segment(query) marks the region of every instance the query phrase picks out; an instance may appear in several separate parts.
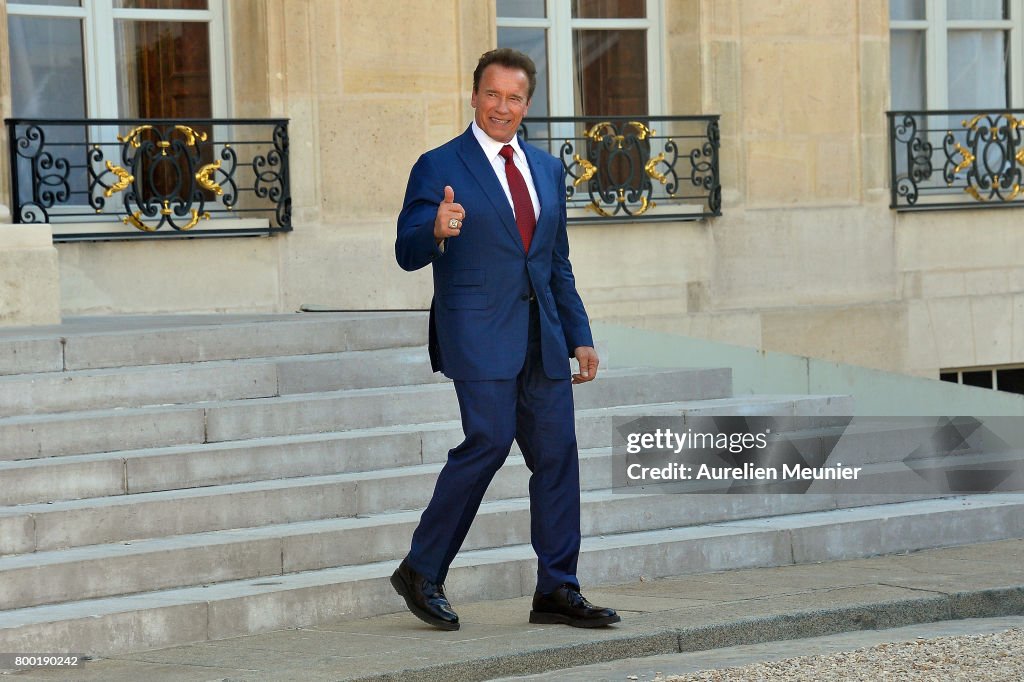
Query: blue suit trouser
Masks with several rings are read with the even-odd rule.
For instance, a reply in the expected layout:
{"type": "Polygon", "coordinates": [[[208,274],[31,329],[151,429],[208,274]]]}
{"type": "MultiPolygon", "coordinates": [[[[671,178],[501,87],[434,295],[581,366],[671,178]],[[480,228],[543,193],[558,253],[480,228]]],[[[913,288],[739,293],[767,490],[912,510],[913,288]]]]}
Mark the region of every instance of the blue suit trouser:
{"type": "Polygon", "coordinates": [[[455,381],[465,439],[448,453],[448,459],[438,477],[433,494],[413,535],[408,561],[417,572],[438,583],[444,583],[449,567],[463,543],[490,482],[507,457],[514,439],[518,443],[531,474],[529,484],[531,523],[531,541],[538,558],[537,590],[547,593],[566,583],[579,587],[576,572],[581,536],[580,530],[579,471],[571,379],[548,379],[541,364],[539,312],[535,301],[531,306],[528,348],[523,368],[515,379],[480,381],[455,381]]]}

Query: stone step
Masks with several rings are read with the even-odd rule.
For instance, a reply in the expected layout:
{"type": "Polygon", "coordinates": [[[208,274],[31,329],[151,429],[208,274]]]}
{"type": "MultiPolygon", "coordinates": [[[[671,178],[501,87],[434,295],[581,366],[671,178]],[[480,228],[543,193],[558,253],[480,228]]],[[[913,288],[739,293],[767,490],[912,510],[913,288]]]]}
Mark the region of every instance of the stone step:
{"type": "MultiPolygon", "coordinates": [[[[321,433],[380,426],[445,421],[459,417],[455,392],[450,382],[423,385],[345,390],[235,401],[200,403],[187,405],[115,409],[0,418],[0,461],[240,440],[287,435],[321,433]]],[[[598,382],[576,386],[573,395],[578,408],[720,398],[730,395],[731,375],[729,369],[630,370],[607,370],[598,382]]]]}
{"type": "MultiPolygon", "coordinates": [[[[400,559],[405,553],[421,512],[417,510],[367,516],[327,519],[74,548],[0,558],[0,611],[30,606],[127,594],[400,559]]],[[[835,508],[833,497],[826,495],[780,495],[728,496],[712,505],[688,495],[673,500],[660,495],[627,495],[605,491],[588,491],[581,494],[582,531],[588,537],[688,526],[760,515],[773,515],[835,508]]],[[[518,497],[484,502],[463,547],[468,550],[530,543],[529,498],[518,497]]]]}
{"type": "MultiPolygon", "coordinates": [[[[0,555],[49,551],[93,545],[323,519],[384,514],[406,510],[421,510],[430,498],[441,463],[400,466],[393,469],[253,482],[44,504],[22,505],[0,509],[0,555]]],[[[901,462],[864,465],[858,481],[816,481],[801,486],[792,482],[740,487],[730,481],[704,481],[673,486],[658,485],[631,489],[618,495],[676,492],[703,498],[711,514],[717,514],[721,496],[756,495],[806,494],[836,498],[828,506],[846,507],[949,496],[951,491],[935,486],[933,477],[920,475],[922,465],[941,471],[950,458],[942,457],[931,460],[918,460],[916,471],[901,462]]],[[[583,491],[612,490],[614,465],[610,446],[580,451],[580,482],[583,491]]],[[[521,456],[512,456],[498,472],[483,499],[491,501],[519,498],[528,487],[529,472],[521,456]]],[[[1020,453],[999,453],[956,457],[958,466],[993,469],[1020,466],[1020,453]]],[[[1008,490],[1020,490],[1024,480],[1017,480],[1008,490]]],[[[1017,478],[1024,479],[1024,471],[1018,471],[1017,478]]]]}
{"type": "MultiPolygon", "coordinates": [[[[444,461],[448,450],[462,439],[461,422],[453,421],[363,429],[341,432],[270,437],[219,443],[210,443],[0,462],[0,506],[16,505],[111,496],[283,478],[361,471],[444,461]]],[[[824,416],[849,414],[850,406],[848,398],[833,396],[748,396],[707,401],[690,401],[576,410],[577,439],[580,448],[607,447],[612,441],[610,418],[618,416],[639,415],[704,415],[710,409],[720,416],[759,414],[824,416]]]]}
{"type": "Polygon", "coordinates": [[[425,345],[427,341],[427,314],[418,312],[362,313],[267,315],[252,316],[196,315],[84,318],[69,318],[59,326],[0,330],[0,358],[13,358],[0,361],[0,374],[9,374],[184,363],[293,355],[302,355],[425,345]]]}
{"type": "MultiPolygon", "coordinates": [[[[42,504],[21,505],[0,510],[3,527],[27,529],[21,536],[6,532],[0,538],[0,555],[24,553],[198,533],[207,531],[256,527],[273,524],[384,513],[425,507],[443,464],[421,464],[380,471],[313,476],[42,504]]],[[[529,473],[521,457],[514,457],[501,468],[493,480],[484,499],[492,500],[516,498],[526,490],[529,473]]],[[[599,448],[580,452],[581,487],[586,491],[611,487],[610,448],[599,448]]]]}
{"type": "Polygon", "coordinates": [[[350,389],[422,384],[443,381],[445,377],[431,372],[426,348],[413,347],[302,356],[143,366],[137,367],[24,374],[0,377],[0,415],[10,416],[217,401],[238,400],[350,389]]]}
{"type": "MultiPolygon", "coordinates": [[[[1024,536],[1024,502],[1019,495],[984,495],[829,511],[585,538],[580,559],[580,580],[587,587],[675,575],[764,566],[776,566],[897,552],[1024,536]]],[[[350,619],[403,610],[388,581],[396,561],[379,562],[112,597],[0,611],[0,651],[71,651],[97,655],[109,655],[239,636],[278,629],[313,625],[344,616],[350,619]]],[[[532,549],[527,543],[498,548],[465,551],[456,559],[447,581],[448,593],[456,607],[471,600],[511,598],[533,593],[536,567],[532,549]]]]}

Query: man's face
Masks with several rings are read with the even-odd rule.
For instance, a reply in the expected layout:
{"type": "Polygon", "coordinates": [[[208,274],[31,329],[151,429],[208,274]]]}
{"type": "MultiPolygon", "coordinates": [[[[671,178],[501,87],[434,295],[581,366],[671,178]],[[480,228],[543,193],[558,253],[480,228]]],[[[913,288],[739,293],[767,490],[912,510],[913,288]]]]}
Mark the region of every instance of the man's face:
{"type": "Polygon", "coordinates": [[[529,82],[527,74],[521,69],[505,67],[498,64],[489,64],[481,74],[477,90],[473,92],[471,102],[474,109],[476,123],[487,135],[498,141],[507,143],[514,137],[529,106],[529,82]]]}

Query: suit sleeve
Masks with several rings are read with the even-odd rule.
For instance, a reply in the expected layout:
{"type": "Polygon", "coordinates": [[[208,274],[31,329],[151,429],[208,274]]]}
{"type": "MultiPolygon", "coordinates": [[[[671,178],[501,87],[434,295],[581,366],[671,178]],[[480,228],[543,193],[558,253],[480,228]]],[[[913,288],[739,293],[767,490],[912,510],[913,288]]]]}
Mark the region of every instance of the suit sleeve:
{"type": "Polygon", "coordinates": [[[404,270],[411,271],[422,268],[443,255],[443,249],[437,245],[434,235],[434,222],[439,204],[443,197],[444,187],[427,156],[422,155],[411,170],[402,210],[398,218],[395,248],[397,262],[404,270]]]}
{"type": "Polygon", "coordinates": [[[572,358],[575,348],[582,346],[593,346],[593,340],[588,317],[582,301],[577,291],[569,257],[569,247],[567,231],[567,216],[565,192],[565,171],[563,167],[558,175],[559,219],[556,235],[552,264],[551,288],[566,340],[568,355],[572,358]]]}

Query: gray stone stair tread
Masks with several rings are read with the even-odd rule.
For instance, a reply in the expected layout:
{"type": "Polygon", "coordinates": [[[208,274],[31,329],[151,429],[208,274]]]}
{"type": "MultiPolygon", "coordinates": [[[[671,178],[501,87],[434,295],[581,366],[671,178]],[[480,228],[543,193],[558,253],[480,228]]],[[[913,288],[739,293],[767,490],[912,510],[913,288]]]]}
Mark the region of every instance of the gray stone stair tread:
{"type": "Polygon", "coordinates": [[[391,359],[395,357],[416,357],[422,352],[424,361],[428,359],[426,346],[407,346],[392,348],[316,353],[307,353],[299,355],[279,355],[232,359],[218,359],[144,365],[64,370],[59,372],[33,372],[0,376],[0,388],[11,385],[18,385],[35,380],[55,381],[94,377],[124,376],[128,379],[141,375],[179,372],[188,369],[219,369],[281,364],[282,363],[313,363],[350,358],[371,361],[378,359],[391,359]]]}
{"type": "MultiPolygon", "coordinates": [[[[427,342],[426,313],[395,312],[391,313],[352,313],[332,315],[264,315],[242,316],[196,315],[192,316],[87,318],[67,321],[60,326],[12,332],[0,337],[0,346],[6,343],[27,344],[23,339],[34,339],[35,344],[56,340],[62,344],[60,365],[52,366],[54,370],[96,367],[111,367],[280,355],[283,347],[293,354],[330,352],[371,348],[416,346],[427,342]]],[[[3,373],[17,373],[17,367],[2,367],[3,373]]],[[[40,354],[53,354],[45,346],[37,346],[40,354]]]]}
{"type": "MultiPolygon", "coordinates": [[[[211,450],[241,449],[254,446],[268,446],[327,441],[377,435],[402,434],[413,432],[444,430],[462,426],[459,420],[442,421],[370,427],[339,431],[261,437],[231,441],[188,444],[32,459],[0,461],[0,470],[58,466],[67,463],[94,462],[112,459],[140,458],[182,453],[193,453],[211,450]]],[[[822,401],[842,396],[814,396],[780,394],[772,395],[741,396],[732,398],[693,400],[576,409],[576,417],[630,415],[669,416],[676,413],[696,409],[724,410],[739,407],[765,408],[773,406],[781,408],[791,407],[794,401],[807,402],[822,401]]],[[[10,418],[0,418],[0,422],[34,423],[60,420],[63,415],[27,415],[10,418]]],[[[136,409],[143,411],[202,409],[192,406],[150,406],[136,409]]],[[[72,413],[77,415],[123,413],[124,409],[72,413]]],[[[384,388],[355,390],[387,392],[384,388]]]]}
{"type": "Polygon", "coordinates": [[[426,347],[401,347],[395,348],[286,356],[273,356],[232,360],[214,360],[107,368],[13,374],[0,377],[0,413],[9,416],[169,404],[199,404],[358,388],[409,385],[447,381],[444,377],[430,372],[426,347]]]}
{"type": "MultiPolygon", "coordinates": [[[[294,487],[379,479],[423,473],[431,475],[441,468],[439,462],[388,468],[243,481],[193,487],[172,488],[161,491],[76,500],[48,501],[14,506],[21,513],[51,513],[62,510],[121,505],[252,492],[294,487]]],[[[449,430],[460,427],[458,420],[392,427],[378,427],[336,432],[270,437],[225,442],[179,445],[150,449],[0,462],[0,472],[40,468],[45,471],[54,471],[60,467],[81,464],[161,457],[170,455],[241,450],[254,445],[274,445],[356,439],[362,437],[436,430],[449,430]]],[[[707,408],[709,401],[693,400],[608,408],[597,408],[577,412],[580,419],[605,416],[677,414],[693,409],[707,408]]],[[[756,399],[744,398],[727,398],[713,401],[715,410],[722,411],[729,406],[792,407],[792,396],[760,396],[756,399]]],[[[581,458],[607,455],[607,450],[582,451],[581,458]]]]}
{"type": "MultiPolygon", "coordinates": [[[[349,472],[312,476],[304,476],[282,479],[274,479],[170,490],[93,498],[18,505],[6,508],[24,514],[46,514],[101,507],[114,507],[159,502],[229,495],[252,492],[382,480],[396,476],[433,476],[441,470],[443,463],[428,463],[368,471],[349,472]]],[[[610,456],[611,447],[580,450],[580,461],[610,456]]]]}
{"type": "MultiPolygon", "coordinates": [[[[449,382],[425,384],[344,389],[239,400],[219,400],[188,404],[148,406],[125,408],[113,408],[64,412],[57,414],[40,414],[0,417],[0,425],[45,423],[91,416],[108,416],[112,414],[123,414],[128,410],[151,412],[163,410],[180,410],[242,408],[253,405],[266,405],[324,401],[345,397],[417,394],[428,394],[455,391],[449,382]]],[[[671,374],[704,373],[718,371],[701,368],[681,368],[675,369],[653,368],[605,369],[602,374],[605,378],[625,378],[671,374]]]]}
{"type": "MultiPolygon", "coordinates": [[[[124,596],[29,607],[0,612],[0,630],[35,624],[57,622],[80,618],[95,618],[110,614],[187,604],[204,604],[318,586],[386,578],[395,568],[394,560],[354,566],[338,567],[294,574],[253,578],[216,584],[205,587],[188,587],[124,596]]],[[[869,523],[888,519],[920,517],[931,522],[936,514],[957,512],[967,508],[1024,507],[1024,497],[1010,494],[938,499],[876,506],[867,508],[806,513],[756,522],[746,520],[689,527],[584,538],[581,565],[587,562],[586,554],[599,554],[605,551],[752,534],[770,534],[847,523],[869,523]]],[[[532,560],[534,556],[530,544],[462,552],[453,564],[453,569],[532,560]]]]}
{"type": "MultiPolygon", "coordinates": [[[[422,510],[402,510],[362,516],[322,519],[260,526],[251,528],[218,530],[175,536],[99,544],[0,557],[0,575],[7,570],[26,568],[37,568],[86,560],[100,560],[106,558],[155,553],[178,549],[208,547],[270,538],[274,539],[361,528],[376,528],[390,524],[416,522],[422,510]]],[[[498,514],[529,509],[529,497],[483,501],[479,514],[498,514]]],[[[581,502],[585,505],[601,504],[610,500],[623,499],[622,495],[606,491],[597,490],[581,492],[581,502]]],[[[652,498],[656,495],[630,494],[630,498],[652,498]]]]}
{"type": "MultiPolygon", "coordinates": [[[[0,495],[3,504],[19,505],[255,481],[379,469],[416,463],[443,461],[448,439],[454,442],[461,436],[461,423],[456,420],[279,436],[269,436],[238,440],[136,448],[84,454],[72,454],[0,460],[0,474],[17,475],[18,486],[0,495]]],[[[826,396],[816,397],[779,395],[657,403],[579,409],[576,413],[581,448],[610,443],[610,433],[603,433],[600,422],[613,417],[679,415],[711,409],[717,413],[769,413],[778,414],[834,412],[843,405],[842,399],[826,396]]],[[[191,418],[201,430],[203,412],[194,412],[191,418]]],[[[145,408],[140,408],[133,413],[145,414],[145,408]]]]}
{"type": "Polygon", "coordinates": [[[0,340],[66,338],[78,336],[117,336],[151,332],[178,331],[182,332],[264,325],[297,324],[331,322],[346,322],[373,319],[394,319],[399,318],[426,319],[427,311],[363,312],[362,311],[308,314],[284,313],[278,314],[218,314],[71,316],[65,317],[59,325],[16,327],[12,326],[0,328],[0,340]]]}

